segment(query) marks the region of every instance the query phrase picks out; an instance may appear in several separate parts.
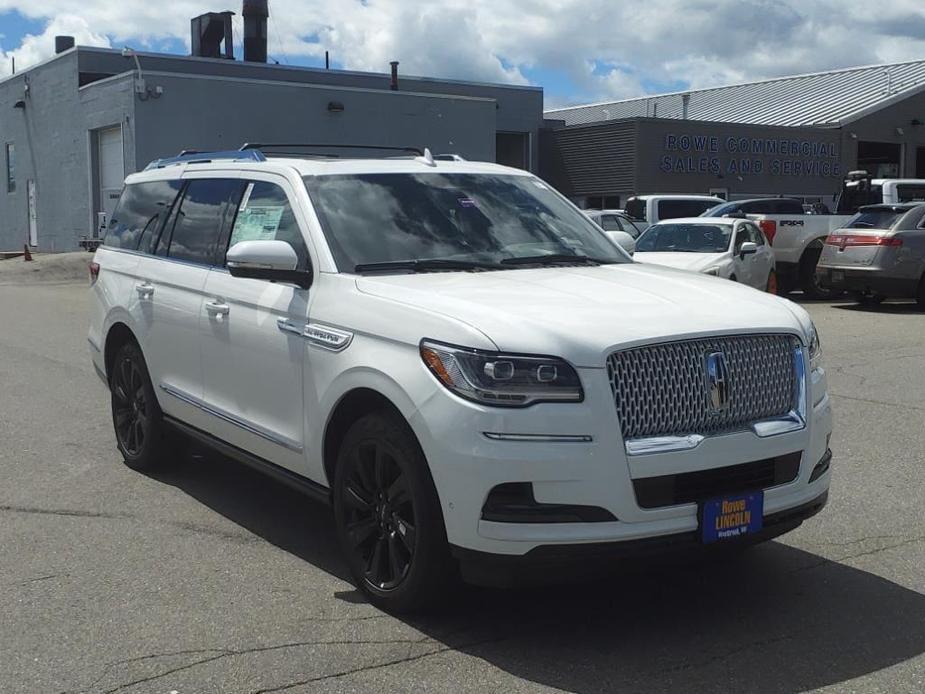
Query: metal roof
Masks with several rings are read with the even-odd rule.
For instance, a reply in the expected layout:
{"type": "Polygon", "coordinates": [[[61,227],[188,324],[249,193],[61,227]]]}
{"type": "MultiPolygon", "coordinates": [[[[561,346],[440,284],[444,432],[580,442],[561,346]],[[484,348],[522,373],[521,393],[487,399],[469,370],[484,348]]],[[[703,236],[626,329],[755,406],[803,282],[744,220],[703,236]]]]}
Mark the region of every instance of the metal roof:
{"type": "Polygon", "coordinates": [[[838,127],[925,89],[925,60],[861,67],[771,79],[749,83],[651,96],[550,110],[545,112],[546,117],[565,121],[567,125],[581,125],[609,120],[642,117],[683,118],[683,95],[690,94],[687,118],[693,120],[783,126],[838,127]]]}

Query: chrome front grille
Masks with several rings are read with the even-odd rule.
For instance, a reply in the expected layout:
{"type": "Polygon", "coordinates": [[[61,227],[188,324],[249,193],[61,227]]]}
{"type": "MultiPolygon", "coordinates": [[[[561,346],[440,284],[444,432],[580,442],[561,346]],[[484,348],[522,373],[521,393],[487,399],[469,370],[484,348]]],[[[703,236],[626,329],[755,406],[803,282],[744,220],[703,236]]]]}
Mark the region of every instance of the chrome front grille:
{"type": "Polygon", "coordinates": [[[795,337],[788,335],[754,335],[723,336],[645,346],[614,352],[608,357],[607,368],[624,439],[629,440],[664,436],[707,435],[739,430],[754,422],[785,416],[794,409],[798,395],[798,369],[794,354],[800,344],[795,337]],[[711,385],[707,372],[708,355],[722,352],[726,366],[725,402],[719,409],[711,395],[711,385]]]}

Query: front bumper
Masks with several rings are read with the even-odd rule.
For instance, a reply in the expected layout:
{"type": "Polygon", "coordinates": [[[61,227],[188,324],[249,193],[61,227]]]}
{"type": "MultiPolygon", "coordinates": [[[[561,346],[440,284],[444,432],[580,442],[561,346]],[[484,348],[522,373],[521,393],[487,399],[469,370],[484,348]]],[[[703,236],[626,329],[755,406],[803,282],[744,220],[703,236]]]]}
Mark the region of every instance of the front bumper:
{"type": "Polygon", "coordinates": [[[430,466],[443,511],[448,540],[458,551],[524,557],[540,547],[641,541],[695,533],[699,527],[697,502],[643,508],[637,497],[634,483],[644,479],[732,468],[746,463],[796,456],[799,460],[796,476],[783,483],[763,484],[766,518],[807,504],[828,491],[830,472],[813,477],[814,468],[827,451],[832,430],[832,412],[823,368],[808,373],[806,425],[802,429],[761,437],[749,430],[709,437],[690,450],[634,455],[626,453],[608,380],[603,369],[579,369],[585,389],[585,402],[567,405],[543,404],[522,410],[483,407],[463,401],[442,390],[434,393],[410,419],[430,466]],[[560,520],[556,522],[507,522],[495,515],[487,517],[482,512],[494,488],[510,483],[531,483],[533,499],[539,504],[592,510],[596,522],[560,520]],[[493,440],[485,433],[522,435],[520,439],[493,440]],[[556,440],[533,438],[552,435],[574,437],[556,440]]]}
{"type": "Polygon", "coordinates": [[[454,547],[453,552],[459,563],[463,579],[472,584],[495,587],[553,582],[592,578],[611,570],[621,562],[659,555],[666,555],[675,557],[692,556],[698,553],[713,554],[737,547],[748,546],[772,539],[795,529],[805,520],[820,512],[827,503],[828,494],[827,490],[809,501],[789,509],[765,515],[762,532],[714,545],[703,545],[696,531],[628,541],[538,546],[522,556],[501,555],[475,551],[454,547]]]}

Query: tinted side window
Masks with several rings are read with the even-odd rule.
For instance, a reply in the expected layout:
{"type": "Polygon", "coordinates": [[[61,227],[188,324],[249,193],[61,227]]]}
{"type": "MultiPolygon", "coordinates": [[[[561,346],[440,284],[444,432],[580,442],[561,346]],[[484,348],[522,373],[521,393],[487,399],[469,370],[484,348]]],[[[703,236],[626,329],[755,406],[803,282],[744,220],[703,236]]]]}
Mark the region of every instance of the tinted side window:
{"type": "Polygon", "coordinates": [[[158,231],[169,213],[180,188],[180,181],[157,181],[127,185],[124,189],[107,225],[107,231],[104,242],[106,246],[149,252],[156,239],[158,231]]]}
{"type": "Polygon", "coordinates": [[[303,270],[308,267],[308,250],[285,191],[279,186],[273,183],[255,181],[248,183],[236,215],[228,248],[241,241],[252,240],[279,240],[288,242],[294,249],[299,259],[298,269],[303,270]]]}
{"type": "Polygon", "coordinates": [[[925,185],[917,184],[897,184],[896,188],[899,202],[906,202],[925,201],[925,185]]]}
{"type": "Polygon", "coordinates": [[[803,215],[805,212],[802,203],[796,200],[783,199],[776,201],[776,214],[791,215],[803,215]]]}
{"type": "Polygon", "coordinates": [[[214,262],[225,216],[236,202],[241,190],[241,181],[234,179],[196,179],[189,181],[178,211],[169,243],[167,255],[172,258],[208,265],[214,262]]]}
{"type": "Polygon", "coordinates": [[[715,205],[715,202],[709,201],[685,200],[663,200],[658,202],[658,214],[659,220],[688,217],[694,217],[698,216],[706,210],[715,205]]]}

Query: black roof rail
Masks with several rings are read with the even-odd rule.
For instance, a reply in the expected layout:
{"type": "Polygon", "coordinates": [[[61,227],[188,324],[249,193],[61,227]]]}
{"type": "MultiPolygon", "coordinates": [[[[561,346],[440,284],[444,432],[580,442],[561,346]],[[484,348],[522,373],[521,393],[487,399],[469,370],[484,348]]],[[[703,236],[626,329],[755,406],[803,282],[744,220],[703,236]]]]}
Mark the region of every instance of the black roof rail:
{"type": "Polygon", "coordinates": [[[147,165],[144,170],[150,170],[185,163],[189,164],[196,163],[208,163],[218,160],[227,160],[261,162],[266,161],[266,156],[258,150],[235,150],[208,152],[202,152],[194,150],[183,150],[180,154],[174,157],[164,158],[154,160],[147,165]]]}
{"type": "MultiPolygon", "coordinates": [[[[302,149],[337,149],[360,150],[376,150],[400,152],[417,156],[424,156],[424,151],[416,147],[372,145],[348,144],[291,143],[246,143],[241,146],[240,151],[261,151],[269,149],[289,148],[302,149]]],[[[292,152],[280,152],[276,154],[292,155],[292,152]]],[[[294,156],[306,156],[304,155],[294,154],[294,156]]]]}

